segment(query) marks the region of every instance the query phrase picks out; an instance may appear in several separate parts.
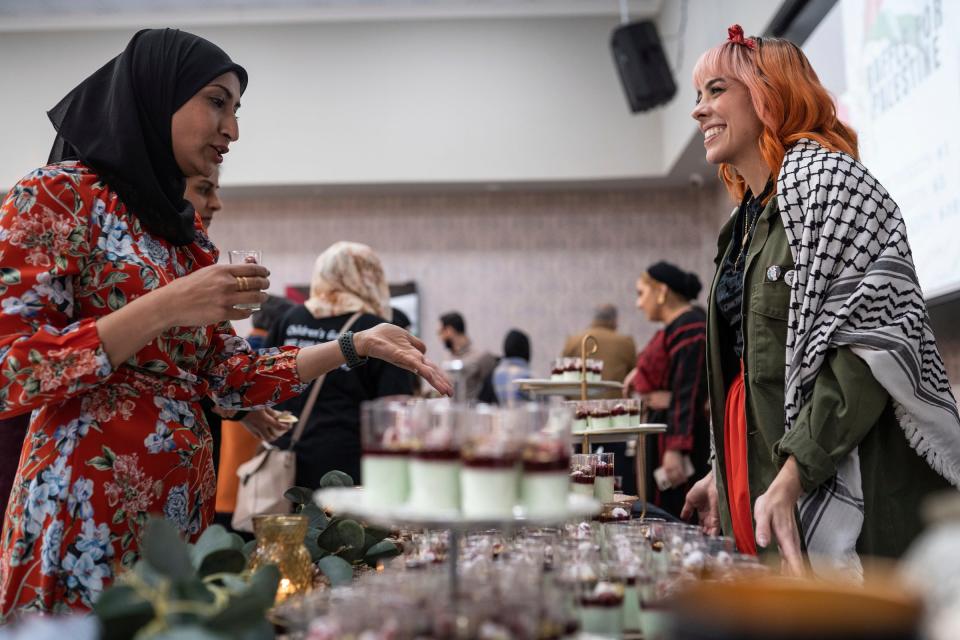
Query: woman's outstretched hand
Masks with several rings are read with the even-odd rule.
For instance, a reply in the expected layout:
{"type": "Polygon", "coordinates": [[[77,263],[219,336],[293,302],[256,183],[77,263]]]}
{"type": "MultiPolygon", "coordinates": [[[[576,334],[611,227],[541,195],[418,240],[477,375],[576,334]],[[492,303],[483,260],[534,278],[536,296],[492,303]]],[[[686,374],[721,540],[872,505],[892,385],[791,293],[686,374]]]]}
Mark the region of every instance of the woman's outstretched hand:
{"type": "Polygon", "coordinates": [[[450,382],[437,365],[425,357],[426,348],[423,342],[405,330],[389,323],[382,323],[370,329],[358,332],[354,336],[354,344],[359,356],[380,359],[412,372],[423,378],[441,394],[449,396],[454,392],[450,382]]]}
{"type": "Polygon", "coordinates": [[[718,495],[713,470],[703,478],[693,485],[686,495],[686,500],[681,513],[681,519],[688,520],[696,513],[700,525],[706,535],[718,535],[720,531],[720,523],[718,505],[718,495]]]}
{"type": "Polygon", "coordinates": [[[797,501],[803,493],[795,458],[790,456],[766,492],[757,498],[754,507],[754,514],[756,525],[756,540],[758,547],[765,548],[772,539],[776,539],[781,555],[781,569],[784,574],[798,577],[805,575],[805,570],[795,512],[797,501]]]}

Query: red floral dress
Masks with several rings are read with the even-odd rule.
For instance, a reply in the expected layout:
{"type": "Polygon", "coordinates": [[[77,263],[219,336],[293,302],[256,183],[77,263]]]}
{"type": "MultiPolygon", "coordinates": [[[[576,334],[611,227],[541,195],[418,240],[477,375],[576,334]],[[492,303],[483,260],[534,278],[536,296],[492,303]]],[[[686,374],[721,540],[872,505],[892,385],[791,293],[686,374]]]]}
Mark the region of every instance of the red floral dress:
{"type": "Polygon", "coordinates": [[[115,194],[93,171],[79,163],[65,162],[38,169],[19,182],[3,200],[0,217],[0,419],[33,410],[0,541],[0,621],[21,610],[88,610],[120,569],[136,561],[140,534],[148,514],[162,514],[194,539],[212,520],[216,487],[209,430],[196,401],[210,394],[226,409],[270,405],[302,391],[296,368],[296,349],[253,352],[226,322],[206,327],[176,327],[165,332],[116,369],[109,364],[94,321],[180,276],[217,262],[218,252],[197,224],[197,240],[179,248],[144,231],[115,194]]]}

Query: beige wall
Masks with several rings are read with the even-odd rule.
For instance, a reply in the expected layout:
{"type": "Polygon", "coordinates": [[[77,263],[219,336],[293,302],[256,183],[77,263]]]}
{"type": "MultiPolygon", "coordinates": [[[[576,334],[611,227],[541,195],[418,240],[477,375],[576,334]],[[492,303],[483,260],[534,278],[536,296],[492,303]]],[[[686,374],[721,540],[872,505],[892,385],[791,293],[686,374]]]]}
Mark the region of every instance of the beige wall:
{"type": "MultiPolygon", "coordinates": [[[[224,210],[212,226],[212,237],[220,248],[262,248],[265,263],[272,271],[273,290],[281,293],[286,285],[307,283],[315,256],[334,241],[346,239],[368,243],[380,253],[391,282],[416,280],[421,290],[421,319],[430,354],[443,358],[443,351],[435,335],[437,316],[455,308],[463,312],[476,345],[499,353],[504,333],[515,326],[531,335],[535,373],[544,373],[567,336],[589,323],[592,305],[609,301],[620,307],[622,329],[642,345],[656,330],[633,309],[635,276],[654,260],[667,259],[699,273],[705,285],[712,272],[716,233],[732,208],[723,189],[716,185],[699,189],[612,191],[575,191],[326,196],[269,199],[227,198],[224,210]]],[[[937,339],[954,385],[960,384],[960,328],[955,321],[960,304],[931,309],[937,339]]]]}
{"type": "Polygon", "coordinates": [[[221,249],[259,247],[272,274],[273,291],[282,292],[287,284],[307,283],[316,254],[338,239],[365,242],[379,251],[390,281],[416,280],[421,290],[421,322],[430,354],[438,358],[443,351],[435,335],[438,315],[454,308],[463,312],[475,344],[499,354],[505,332],[515,326],[531,335],[535,372],[544,373],[567,335],[588,325],[595,304],[610,301],[620,308],[622,330],[643,344],[656,330],[633,309],[635,277],[654,260],[668,259],[707,278],[712,272],[716,230],[729,209],[718,188],[673,190],[512,192],[428,195],[364,195],[266,199],[228,198],[210,234],[221,249]]]}

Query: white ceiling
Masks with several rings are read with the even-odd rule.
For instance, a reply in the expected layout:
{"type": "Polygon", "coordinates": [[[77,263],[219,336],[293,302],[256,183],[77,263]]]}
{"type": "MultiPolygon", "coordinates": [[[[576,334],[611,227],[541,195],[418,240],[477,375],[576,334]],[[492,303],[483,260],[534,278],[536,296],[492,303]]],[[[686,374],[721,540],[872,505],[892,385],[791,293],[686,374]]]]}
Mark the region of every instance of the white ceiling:
{"type": "MultiPolygon", "coordinates": [[[[178,26],[297,23],[327,21],[427,19],[512,18],[579,16],[614,16],[620,13],[621,0],[0,0],[0,32],[91,29],[166,26],[175,22],[178,26]]],[[[659,13],[663,0],[624,0],[630,19],[650,18],[659,13]]]]}

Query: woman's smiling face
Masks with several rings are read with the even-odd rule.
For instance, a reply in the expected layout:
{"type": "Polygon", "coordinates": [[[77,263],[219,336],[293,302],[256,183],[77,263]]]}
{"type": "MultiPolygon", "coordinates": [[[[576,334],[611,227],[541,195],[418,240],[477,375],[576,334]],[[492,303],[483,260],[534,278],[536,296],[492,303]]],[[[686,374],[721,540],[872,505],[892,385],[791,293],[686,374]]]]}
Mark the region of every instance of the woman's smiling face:
{"type": "Polygon", "coordinates": [[[747,87],[736,79],[708,75],[697,89],[697,104],[691,115],[698,123],[699,128],[704,137],[704,144],[707,161],[713,164],[727,163],[736,166],[759,151],[759,140],[764,127],[754,108],[747,87]]]}

